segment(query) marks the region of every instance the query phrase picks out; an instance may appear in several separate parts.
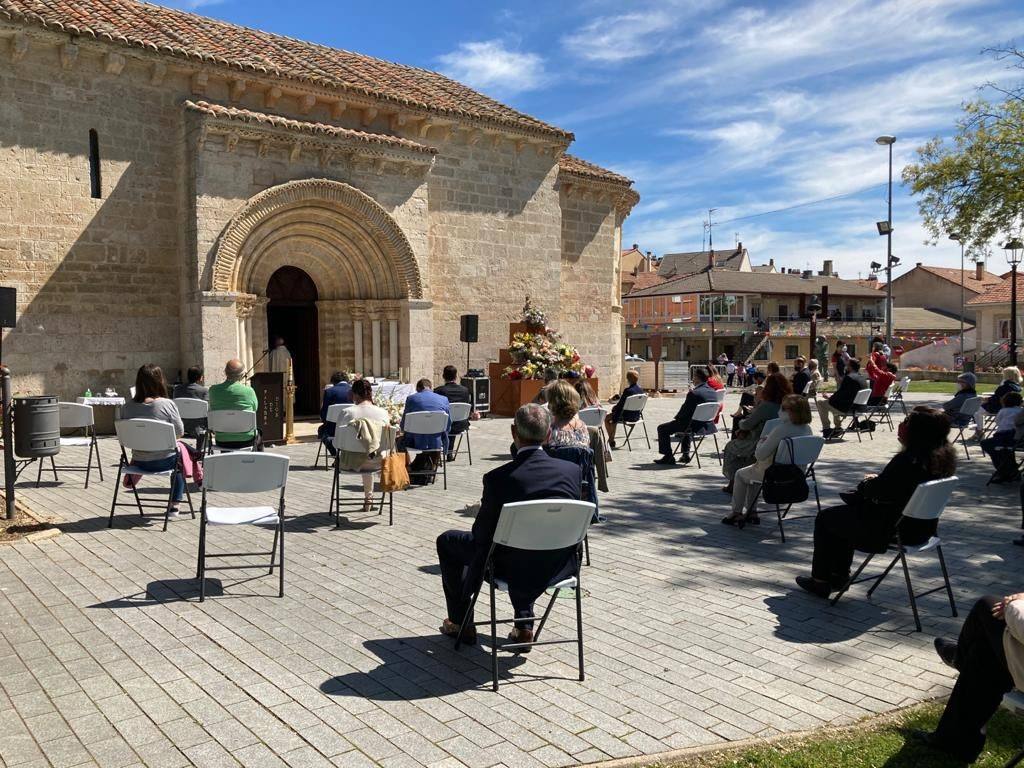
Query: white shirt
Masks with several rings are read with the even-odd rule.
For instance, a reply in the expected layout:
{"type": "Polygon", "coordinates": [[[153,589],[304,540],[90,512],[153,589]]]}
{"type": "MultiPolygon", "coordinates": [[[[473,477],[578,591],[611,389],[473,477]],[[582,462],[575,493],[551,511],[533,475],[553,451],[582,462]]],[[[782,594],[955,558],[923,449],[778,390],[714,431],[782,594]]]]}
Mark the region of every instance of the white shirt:
{"type": "Polygon", "coordinates": [[[287,373],[288,363],[292,357],[286,346],[282,345],[271,350],[269,354],[268,361],[269,368],[271,372],[278,372],[287,373]]]}
{"type": "Polygon", "coordinates": [[[390,424],[390,418],[387,411],[365,400],[363,403],[356,404],[343,410],[337,424],[340,426],[347,424],[359,419],[365,419],[390,424]]]}

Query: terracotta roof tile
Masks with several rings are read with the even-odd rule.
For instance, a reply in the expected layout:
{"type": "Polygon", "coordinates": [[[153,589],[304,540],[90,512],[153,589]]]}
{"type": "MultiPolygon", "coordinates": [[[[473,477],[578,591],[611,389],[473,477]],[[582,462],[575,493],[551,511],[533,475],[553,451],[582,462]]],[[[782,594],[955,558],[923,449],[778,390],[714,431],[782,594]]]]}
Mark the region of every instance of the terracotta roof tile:
{"type": "MultiPolygon", "coordinates": [[[[984,271],[982,280],[977,280],[975,270],[965,270],[963,272],[963,282],[966,289],[976,293],[982,293],[992,286],[1000,283],[1000,276],[984,271]]],[[[961,269],[922,265],[914,269],[921,269],[951,282],[959,286],[961,281],[961,269]]],[[[908,273],[900,277],[905,277],[908,273]]],[[[895,283],[898,278],[893,281],[895,283]]]]}
{"type": "MultiPolygon", "coordinates": [[[[991,287],[985,292],[968,300],[968,305],[975,305],[1001,303],[1007,303],[1011,301],[1011,278],[1008,276],[998,284],[991,287]]],[[[1018,272],[1016,284],[1018,302],[1024,301],[1024,274],[1018,272]]]]}
{"type": "Polygon", "coordinates": [[[641,272],[631,278],[632,287],[630,292],[642,290],[666,282],[666,280],[655,272],[641,272]]]}
{"type": "Polygon", "coordinates": [[[560,171],[574,175],[606,182],[629,186],[634,183],[631,179],[569,154],[563,154],[559,159],[560,171]]]}
{"type": "Polygon", "coordinates": [[[128,0],[0,0],[0,17],[106,40],[122,45],[149,49],[170,55],[206,61],[241,69],[358,93],[374,98],[445,114],[484,120],[534,133],[547,134],[572,141],[572,134],[518,111],[438,73],[228,23],[169,8],[128,0]]]}
{"type": "Polygon", "coordinates": [[[268,125],[308,133],[396,147],[411,151],[434,154],[438,150],[408,139],[361,131],[315,122],[300,121],[276,115],[201,101],[195,102],[186,99],[183,106],[188,110],[219,118],[233,120],[253,124],[268,125]]]}
{"type": "Polygon", "coordinates": [[[722,292],[804,295],[820,294],[823,286],[828,286],[830,296],[863,297],[879,297],[877,290],[860,285],[855,281],[835,277],[813,276],[807,279],[800,275],[756,273],[717,268],[675,278],[639,291],[630,292],[630,297],[693,293],[722,292]]]}

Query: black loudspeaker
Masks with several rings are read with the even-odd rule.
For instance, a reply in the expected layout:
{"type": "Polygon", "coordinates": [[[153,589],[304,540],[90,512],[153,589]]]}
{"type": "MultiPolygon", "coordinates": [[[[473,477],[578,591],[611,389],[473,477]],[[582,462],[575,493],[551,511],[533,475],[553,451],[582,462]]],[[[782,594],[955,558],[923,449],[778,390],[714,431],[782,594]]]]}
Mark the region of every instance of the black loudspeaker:
{"type": "Polygon", "coordinates": [[[14,328],[16,325],[16,288],[12,287],[0,287],[0,328],[14,328]]]}
{"type": "Polygon", "coordinates": [[[460,342],[475,343],[478,341],[478,315],[462,315],[460,318],[460,342]]]}

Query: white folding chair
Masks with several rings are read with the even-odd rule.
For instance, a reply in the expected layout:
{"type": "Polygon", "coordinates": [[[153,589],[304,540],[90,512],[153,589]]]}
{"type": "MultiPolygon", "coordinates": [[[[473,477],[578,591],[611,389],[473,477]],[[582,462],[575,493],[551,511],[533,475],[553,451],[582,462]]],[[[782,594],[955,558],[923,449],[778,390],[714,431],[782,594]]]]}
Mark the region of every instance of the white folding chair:
{"type": "Polygon", "coordinates": [[[699,448],[708,435],[713,437],[716,448],[716,456],[721,465],[722,457],[717,438],[717,429],[713,423],[720,410],[720,403],[717,401],[700,403],[695,408],[690,423],[685,431],[673,435],[673,439],[677,441],[676,449],[673,454],[683,454],[683,445],[687,435],[689,435],[692,455],[696,460],[698,468],[701,468],[699,453],[699,448]],[[715,431],[708,433],[699,433],[694,431],[695,425],[710,425],[715,431]]]}
{"type": "Polygon", "coordinates": [[[207,455],[211,455],[216,452],[251,451],[257,451],[258,434],[255,434],[256,426],[256,412],[252,411],[232,410],[209,410],[207,418],[208,429],[207,442],[207,455]],[[235,448],[215,445],[217,432],[222,433],[244,433],[253,432],[254,436],[250,445],[235,448]]]}
{"type": "MultiPolygon", "coordinates": [[[[405,435],[412,435],[431,436],[440,434],[446,443],[450,416],[446,412],[436,411],[422,411],[404,414],[402,430],[405,435]]],[[[430,449],[417,452],[422,453],[436,452],[440,454],[439,462],[430,469],[410,471],[409,476],[429,476],[433,485],[440,470],[443,475],[443,488],[447,490],[447,450],[443,443],[442,449],[430,449]]],[[[418,450],[407,446],[406,450],[418,450]]]]}
{"type": "MultiPolygon", "coordinates": [[[[179,475],[184,475],[175,434],[174,426],[167,422],[148,419],[128,419],[115,421],[115,430],[121,449],[121,454],[108,523],[108,528],[113,526],[115,508],[119,506],[135,506],[138,510],[140,517],[144,515],[144,508],[164,509],[163,531],[167,529],[173,498],[174,479],[179,475]],[[135,503],[117,501],[123,475],[127,474],[148,477],[160,476],[169,478],[170,484],[166,505],[143,504],[136,489],[137,482],[131,485],[135,503]],[[174,469],[160,471],[144,469],[129,462],[127,451],[138,451],[175,453],[177,458],[174,469]]],[[[194,519],[195,513],[187,483],[185,489],[189,509],[194,519]]]]}
{"type": "MultiPolygon", "coordinates": [[[[821,436],[796,436],[782,441],[777,447],[773,463],[784,465],[796,465],[804,468],[804,475],[809,487],[813,485],[818,514],[821,512],[820,497],[814,469],[814,465],[818,459],[826,441],[821,436]]],[[[813,515],[805,515],[788,517],[789,511],[796,502],[786,503],[785,510],[780,503],[775,503],[781,542],[785,544],[784,519],[795,520],[813,517],[813,515]]],[[[762,480],[755,496],[754,506],[765,491],[765,484],[762,480]]],[[[768,435],[768,422],[761,434],[768,435]]],[[[754,509],[753,505],[748,512],[754,509]]]]}
{"type": "MultiPolygon", "coordinates": [[[[352,403],[338,403],[329,406],[326,415],[326,422],[337,425],[343,412],[352,407],[352,403]]],[[[331,465],[329,454],[325,445],[328,440],[333,441],[333,436],[319,440],[318,450],[315,458],[314,467],[319,467],[321,455],[324,459],[324,471],[329,470],[331,465]]]]}
{"type": "Polygon", "coordinates": [[[469,621],[483,584],[476,586],[468,610],[462,621],[455,647],[459,648],[463,632],[468,624],[474,627],[490,624],[491,633],[492,689],[498,691],[498,651],[527,652],[535,646],[573,643],[577,645],[579,680],[584,681],[584,662],[580,573],[582,560],[581,548],[595,511],[595,505],[584,501],[553,499],[510,503],[503,505],[484,567],[484,581],[490,585],[490,617],[488,622],[469,621]],[[544,551],[567,550],[567,557],[575,558],[572,576],[558,579],[564,568],[557,568],[546,587],[554,591],[538,625],[532,642],[498,644],[497,625],[533,621],[529,618],[496,619],[496,591],[508,591],[509,583],[495,570],[494,553],[498,546],[524,551],[544,551]],[[562,589],[574,589],[576,605],[576,639],[541,641],[539,636],[562,589]]]}
{"type": "Polygon", "coordinates": [[[603,428],[605,416],[607,415],[607,411],[599,406],[591,406],[579,410],[578,414],[581,421],[589,427],[603,428]]]}
{"type": "Polygon", "coordinates": [[[448,437],[449,443],[449,453],[453,460],[457,458],[464,438],[465,439],[468,455],[469,465],[472,465],[472,452],[471,447],[470,432],[472,425],[468,423],[472,412],[472,405],[468,403],[460,403],[456,402],[449,405],[451,421],[453,425],[457,422],[467,422],[466,429],[454,436],[455,440],[454,445],[450,445],[453,437],[450,433],[448,437]]]}
{"type": "MultiPolygon", "coordinates": [[[[329,512],[335,519],[335,528],[340,527],[341,497],[341,473],[349,473],[362,475],[375,475],[380,472],[380,468],[352,470],[342,469],[340,460],[342,452],[362,453],[365,449],[359,440],[356,425],[347,423],[337,425],[334,436],[334,446],[336,450],[331,497],[329,503],[329,512]]],[[[385,425],[382,439],[381,456],[394,449],[394,429],[385,425]]],[[[388,491],[389,511],[389,525],[393,525],[393,493],[388,491]]],[[[382,514],[385,494],[382,490],[378,514],[382,514]]],[[[345,503],[356,503],[354,500],[345,503]]]]}
{"type": "MultiPolygon", "coordinates": [[[[846,432],[857,425],[858,415],[863,414],[866,410],[868,401],[871,395],[871,388],[865,388],[858,391],[851,406],[849,411],[840,419],[840,426],[838,430],[834,430],[829,436],[829,440],[836,439],[844,436],[846,432]],[[846,427],[842,427],[842,420],[849,417],[849,421],[846,427]]],[[[855,429],[858,436],[858,441],[862,443],[861,430],[855,429]]],[[[869,432],[869,436],[873,441],[873,434],[869,432]]]]}
{"type": "MultiPolygon", "coordinates": [[[[89,405],[67,402],[58,402],[60,431],[79,429],[83,432],[82,436],[60,436],[60,448],[88,446],[89,450],[86,465],[56,465],[53,456],[49,457],[54,480],[59,481],[57,469],[68,472],[85,472],[84,488],[88,489],[94,456],[101,483],[104,479],[95,428],[93,407],[89,405]]],[[[40,457],[37,478],[37,488],[40,483],[44,460],[40,457]]]]}
{"type": "MultiPolygon", "coordinates": [[[[830,602],[834,606],[846,591],[854,584],[874,579],[873,583],[867,593],[869,598],[893,568],[898,560],[902,565],[909,597],[917,630],[922,631],[916,599],[946,589],[953,617],[958,616],[939,536],[933,536],[922,545],[905,545],[901,542],[898,522],[894,534],[895,542],[889,545],[887,551],[896,553],[892,561],[879,576],[859,578],[861,573],[877,553],[870,553],[846,584],[830,602]],[[944,581],[944,585],[919,593],[914,592],[907,561],[907,555],[920,555],[934,550],[937,555],[944,581]]],[[[959,479],[955,476],[947,478],[920,483],[904,509],[900,520],[906,518],[920,520],[938,520],[949,501],[959,479]]]]}
{"type": "Polygon", "coordinates": [[[724,403],[727,393],[725,388],[723,388],[715,391],[716,400],[719,404],[724,403]]]}
{"type": "Polygon", "coordinates": [[[208,554],[206,550],[207,526],[252,525],[274,527],[274,539],[270,554],[269,575],[273,574],[276,559],[279,552],[279,597],[284,597],[284,531],[285,493],[289,461],[287,456],[270,453],[250,453],[234,452],[210,456],[204,462],[204,476],[200,514],[201,518],[197,563],[197,578],[199,582],[200,602],[205,599],[206,570],[248,569],[265,567],[253,564],[207,567],[206,559],[222,557],[246,557],[268,554],[263,552],[227,553],[208,554]],[[270,492],[280,490],[278,506],[249,506],[221,507],[208,505],[208,493],[215,492],[246,494],[270,492]]]}
{"type": "Polygon", "coordinates": [[[951,440],[954,444],[959,440],[964,448],[967,460],[970,460],[970,456],[964,433],[967,428],[973,426],[975,415],[981,407],[983,400],[979,395],[965,400],[956,416],[957,420],[963,423],[953,425],[953,428],[958,430],[958,434],[951,440]]]}
{"type": "Polygon", "coordinates": [[[645,438],[649,450],[651,446],[643,412],[649,399],[646,392],[629,396],[623,405],[621,416],[624,433],[624,439],[627,447],[631,452],[630,437],[637,424],[642,424],[645,438]]]}
{"type": "Polygon", "coordinates": [[[894,394],[892,406],[893,408],[898,403],[905,417],[908,413],[903,396],[909,389],[912,380],[909,376],[905,376],[899,381],[897,390],[894,394]]]}
{"type": "MultiPolygon", "coordinates": [[[[201,420],[205,423],[201,426],[203,431],[196,434],[196,449],[205,453],[206,447],[205,441],[207,437],[206,432],[208,428],[206,424],[209,411],[209,402],[198,398],[175,398],[173,401],[183,421],[192,420],[201,420]]],[[[186,435],[189,435],[189,425],[186,423],[186,435]]]]}

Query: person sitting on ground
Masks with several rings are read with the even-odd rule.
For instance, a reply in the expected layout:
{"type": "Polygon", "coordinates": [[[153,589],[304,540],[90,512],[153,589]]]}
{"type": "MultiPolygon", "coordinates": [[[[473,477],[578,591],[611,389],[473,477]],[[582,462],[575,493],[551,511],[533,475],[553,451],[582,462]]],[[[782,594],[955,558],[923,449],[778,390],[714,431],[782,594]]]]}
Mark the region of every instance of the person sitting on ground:
{"type": "Polygon", "coordinates": [[[726,385],[731,388],[734,384],[735,377],[737,370],[735,363],[731,360],[729,360],[726,365],[725,369],[726,373],[726,385]]]}
{"type": "Polygon", "coordinates": [[[816,397],[818,389],[823,380],[822,374],[819,370],[819,364],[817,359],[812,358],[808,360],[806,369],[812,386],[806,396],[810,398],[816,397]]]}
{"type": "Polygon", "coordinates": [[[692,459],[690,451],[691,438],[690,434],[691,430],[698,434],[709,434],[715,431],[714,422],[692,422],[692,418],[697,406],[703,403],[718,403],[715,391],[707,383],[708,375],[706,369],[696,366],[691,373],[692,386],[674,419],[657,427],[658,449],[662,456],[653,463],[664,465],[672,465],[676,463],[672,447],[672,437],[677,434],[682,434],[682,462],[687,465],[692,459]]]}
{"type": "MultiPolygon", "coordinates": [[[[548,456],[542,447],[548,440],[551,424],[551,413],[542,406],[530,403],[518,408],[512,427],[512,437],[517,450],[512,461],[484,475],[482,500],[471,531],[449,530],[439,535],[436,542],[447,613],[440,629],[441,633],[453,637],[458,636],[462,621],[468,622],[461,640],[468,644],[476,643],[476,629],[472,626],[473,616],[467,614],[473,595],[481,588],[484,568],[503,505],[515,502],[545,499],[581,499],[582,473],[578,465],[548,456]]],[[[542,594],[552,578],[561,572],[576,572],[576,549],[529,552],[500,548],[494,552],[495,573],[509,584],[509,595],[517,618],[533,618],[533,602],[542,594]]],[[[533,622],[518,622],[509,637],[515,642],[531,642],[533,638],[533,622]]]]}
{"type": "Polygon", "coordinates": [[[644,390],[639,385],[639,373],[635,370],[628,370],[626,373],[627,385],[621,394],[610,412],[605,418],[605,425],[609,440],[609,447],[616,448],[615,438],[618,424],[624,422],[635,423],[639,418],[639,412],[628,412],[624,414],[624,407],[627,399],[634,395],[644,394],[644,390]]]}
{"type": "Polygon", "coordinates": [[[558,374],[553,368],[547,368],[544,372],[544,385],[533,400],[534,404],[545,404],[546,402],[547,392],[552,383],[559,379],[558,374]]]}
{"type": "MultiPolygon", "coordinates": [[[[175,437],[180,438],[184,433],[184,427],[177,408],[172,399],[168,398],[167,386],[161,368],[153,364],[145,364],[138,369],[135,384],[135,394],[121,409],[121,419],[149,419],[173,424],[175,437]]],[[[178,449],[175,447],[167,451],[132,451],[131,463],[147,471],[161,472],[175,469],[178,464],[178,449]]],[[[176,473],[173,478],[170,517],[178,517],[179,506],[185,491],[185,479],[182,473],[176,473]]]]}
{"type": "Polygon", "coordinates": [[[416,472],[431,469],[439,464],[440,454],[449,450],[448,434],[451,427],[449,403],[445,397],[433,392],[431,379],[423,378],[415,384],[416,392],[407,397],[401,423],[403,433],[398,441],[398,451],[405,451],[412,449],[420,452],[410,470],[416,472]],[[418,412],[442,412],[447,415],[446,425],[443,431],[433,434],[404,434],[405,424],[409,415],[418,412]],[[424,462],[430,461],[429,468],[424,462]]]}
{"type": "MultiPolygon", "coordinates": [[[[365,420],[376,425],[376,431],[382,435],[384,430],[390,423],[389,413],[382,408],[373,404],[373,394],[371,385],[365,379],[358,379],[351,384],[350,393],[352,406],[343,410],[336,425],[336,431],[360,420],[365,420]]],[[[373,494],[374,472],[380,469],[382,461],[379,449],[374,455],[367,454],[357,455],[343,455],[340,459],[342,468],[351,471],[360,472],[364,490],[364,511],[369,512],[373,504],[372,498],[373,494]]]]}
{"type": "MultiPolygon", "coordinates": [[[[468,388],[457,382],[458,376],[457,368],[452,365],[446,365],[442,372],[444,382],[441,386],[434,389],[435,393],[444,397],[451,403],[463,403],[472,404],[471,394],[468,388]]],[[[458,421],[452,421],[449,431],[449,451],[454,443],[451,438],[466,431],[470,424],[470,418],[458,421]]],[[[453,461],[455,457],[453,453],[449,453],[447,460],[453,461]]]]}
{"type": "Polygon", "coordinates": [[[870,383],[872,392],[867,404],[872,406],[885,404],[887,400],[887,395],[889,388],[897,379],[898,369],[894,363],[886,362],[882,368],[875,368],[873,376],[871,376],[870,383]]]}
{"type": "Polygon", "coordinates": [[[842,589],[848,582],[855,549],[877,553],[884,553],[897,530],[902,544],[912,546],[924,544],[937,532],[937,520],[901,519],[903,510],[920,483],[953,476],[956,466],[956,452],[949,442],[950,424],[942,411],[918,405],[898,427],[897,436],[902,448],[878,475],[867,475],[854,492],[840,494],[845,504],[822,510],[816,517],[811,575],[797,577],[797,585],[813,594],[827,598],[832,591],[842,589]]]}
{"type": "MultiPolygon", "coordinates": [[[[204,372],[201,366],[195,365],[188,368],[186,376],[188,383],[180,383],[173,386],[172,399],[195,399],[208,401],[208,390],[204,383],[204,372]]],[[[195,439],[197,450],[201,451],[204,443],[207,426],[207,420],[203,418],[183,419],[184,434],[195,439]]]]}
{"type": "Polygon", "coordinates": [[[750,415],[738,422],[736,434],[723,448],[723,474],[729,481],[724,491],[732,495],[734,474],[740,469],[754,463],[754,453],[765,423],[778,417],[781,403],[785,396],[792,394],[791,384],[782,373],[776,372],[767,376],[759,400],[750,415]]]}
{"type": "Polygon", "coordinates": [[[977,397],[976,386],[976,377],[974,373],[968,371],[960,374],[957,378],[958,390],[952,399],[945,402],[941,407],[951,421],[954,427],[963,427],[969,424],[973,418],[960,414],[961,408],[967,400],[977,397]]]}
{"type": "Polygon", "coordinates": [[[846,372],[840,381],[836,391],[826,399],[817,399],[816,404],[823,427],[823,435],[827,438],[840,435],[843,418],[849,415],[858,392],[869,387],[867,380],[860,372],[860,361],[856,358],[850,358],[845,364],[846,372]],[[830,427],[830,419],[834,421],[835,427],[830,427]]]}
{"type": "Polygon", "coordinates": [[[806,359],[801,356],[794,359],[794,375],[790,378],[794,394],[803,395],[807,386],[810,381],[810,375],[806,367],[806,359]]]}
{"type": "Polygon", "coordinates": [[[324,390],[322,405],[320,412],[321,424],[318,428],[318,436],[331,456],[335,455],[333,440],[336,424],[327,420],[328,412],[332,405],[349,404],[353,402],[351,394],[351,387],[348,374],[342,371],[335,371],[331,377],[331,385],[324,390]]]}
{"type": "MultiPolygon", "coordinates": [[[[225,381],[211,386],[209,390],[210,411],[232,410],[258,412],[258,400],[255,390],[244,382],[245,368],[239,359],[230,359],[225,366],[225,381]]],[[[237,433],[227,433],[223,432],[215,434],[215,442],[218,447],[230,449],[239,449],[251,447],[257,439],[257,431],[254,429],[247,432],[237,433]]]]}
{"type": "Polygon", "coordinates": [[[976,428],[975,437],[980,440],[984,429],[984,419],[986,415],[995,415],[1002,407],[1003,397],[1010,392],[1022,393],[1021,372],[1016,366],[1009,366],[1002,370],[1002,381],[992,394],[983,401],[981,409],[975,415],[976,428]]]}
{"type": "Polygon", "coordinates": [[[1005,694],[1015,688],[1024,689],[1024,592],[1001,597],[986,596],[977,601],[962,626],[958,640],[936,638],[934,644],[938,655],[946,665],[958,670],[959,675],[935,731],[931,733],[916,731],[911,735],[931,747],[967,764],[974,763],[982,753],[986,740],[986,724],[998,709],[1005,694]]]}
{"type": "Polygon", "coordinates": [[[1024,438],[1024,426],[1018,427],[1018,421],[1024,422],[1022,404],[1024,400],[1021,393],[1010,391],[1003,398],[1003,406],[995,415],[996,426],[994,434],[980,443],[982,451],[992,459],[996,473],[991,482],[1000,483],[1013,482],[1019,479],[1013,447],[1024,438]]]}
{"type": "Polygon", "coordinates": [[[590,448],[590,433],[585,423],[579,418],[580,398],[571,384],[564,380],[558,380],[548,389],[547,404],[552,416],[551,433],[546,445],[553,447],[569,447],[590,448]]]}
{"type": "Polygon", "coordinates": [[[599,399],[587,380],[583,378],[578,378],[573,386],[575,390],[580,397],[581,401],[581,408],[596,407],[600,407],[601,404],[599,399]]]}
{"type": "Polygon", "coordinates": [[[741,528],[747,523],[758,524],[759,520],[755,505],[755,498],[760,484],[768,467],[773,464],[778,446],[788,438],[812,435],[810,406],[807,399],[799,394],[791,394],[783,398],[778,417],[780,421],[769,433],[763,433],[754,451],[755,464],[739,469],[733,478],[732,513],[721,521],[725,524],[737,526],[741,528]]]}

